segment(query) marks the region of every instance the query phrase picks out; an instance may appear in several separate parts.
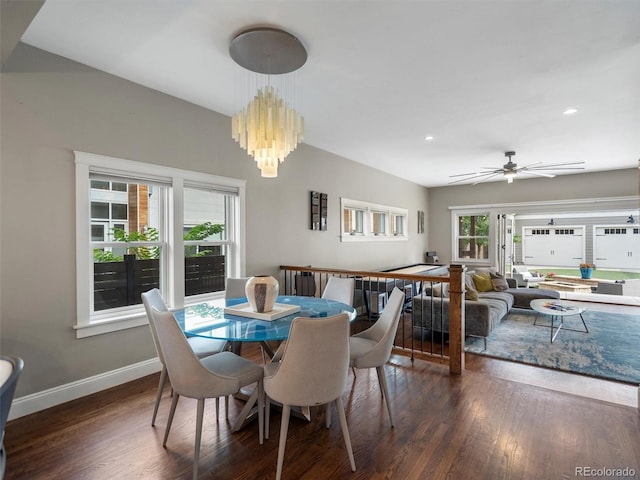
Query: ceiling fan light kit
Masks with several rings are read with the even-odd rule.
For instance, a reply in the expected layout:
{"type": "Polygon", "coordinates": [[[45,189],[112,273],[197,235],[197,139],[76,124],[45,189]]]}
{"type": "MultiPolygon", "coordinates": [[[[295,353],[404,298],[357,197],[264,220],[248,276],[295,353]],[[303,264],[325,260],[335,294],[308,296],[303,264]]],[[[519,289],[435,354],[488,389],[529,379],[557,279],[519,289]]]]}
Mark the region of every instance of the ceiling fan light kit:
{"type": "Polygon", "coordinates": [[[584,170],[584,162],[570,162],[550,164],[544,164],[540,162],[531,163],[520,167],[511,160],[516,155],[515,151],[507,151],[503,153],[509,160],[500,168],[496,169],[492,167],[481,167],[486,171],[473,172],[461,174],[451,175],[450,178],[459,178],[450,182],[450,184],[462,183],[473,180],[473,185],[483,182],[501,175],[510,185],[514,180],[518,175],[528,175],[549,178],[554,178],[556,174],[544,172],[544,170],[584,170]]]}

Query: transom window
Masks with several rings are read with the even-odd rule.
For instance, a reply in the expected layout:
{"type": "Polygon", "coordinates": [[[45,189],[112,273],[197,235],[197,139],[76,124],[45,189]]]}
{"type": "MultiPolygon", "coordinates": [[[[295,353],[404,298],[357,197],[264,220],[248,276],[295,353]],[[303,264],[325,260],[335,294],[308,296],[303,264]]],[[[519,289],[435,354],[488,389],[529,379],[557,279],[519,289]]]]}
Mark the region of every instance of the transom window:
{"type": "Polygon", "coordinates": [[[343,208],[343,233],[350,235],[364,235],[364,217],[365,211],[361,209],[353,208],[343,208]]]}
{"type": "Polygon", "coordinates": [[[391,214],[391,231],[392,235],[397,236],[401,236],[405,235],[405,230],[404,226],[405,224],[406,216],[401,214],[391,214]]]}
{"type": "Polygon", "coordinates": [[[408,240],[407,224],[408,210],[406,209],[341,198],[342,219],[341,232],[341,238],[342,242],[357,241],[404,240],[408,240]]]}
{"type": "Polygon", "coordinates": [[[152,288],[159,288],[169,307],[174,308],[220,296],[225,287],[225,276],[242,276],[243,254],[243,227],[244,181],[80,152],[76,152],[77,281],[78,305],[77,336],[82,337],[146,324],[146,317],[139,294],[152,288]]]}

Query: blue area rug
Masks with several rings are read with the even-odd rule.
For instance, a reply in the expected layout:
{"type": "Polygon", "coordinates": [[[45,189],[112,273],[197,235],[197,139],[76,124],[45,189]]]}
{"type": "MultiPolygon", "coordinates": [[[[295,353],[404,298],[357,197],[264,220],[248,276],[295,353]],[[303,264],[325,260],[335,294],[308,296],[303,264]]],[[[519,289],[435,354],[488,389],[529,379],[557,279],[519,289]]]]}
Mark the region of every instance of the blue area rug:
{"type": "MultiPolygon", "coordinates": [[[[467,352],[539,366],[640,385],[640,315],[627,315],[588,311],[582,313],[590,333],[583,333],[562,329],[551,345],[549,327],[541,326],[550,323],[546,316],[538,315],[537,325],[533,325],[536,315],[534,311],[520,310],[513,310],[494,330],[487,339],[487,350],[483,350],[483,341],[479,338],[468,337],[466,344],[467,352]]],[[[565,318],[564,326],[571,329],[584,330],[579,316],[570,316],[565,318]]]]}

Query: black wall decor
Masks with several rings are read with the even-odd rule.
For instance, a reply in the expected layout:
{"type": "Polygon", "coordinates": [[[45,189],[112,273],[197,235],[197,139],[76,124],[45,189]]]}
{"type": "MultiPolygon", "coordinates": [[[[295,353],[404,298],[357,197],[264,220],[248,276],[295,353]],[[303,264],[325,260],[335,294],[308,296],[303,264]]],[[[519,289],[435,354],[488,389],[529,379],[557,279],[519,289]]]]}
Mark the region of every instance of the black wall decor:
{"type": "Polygon", "coordinates": [[[313,191],[310,191],[310,213],[311,217],[310,228],[313,230],[327,230],[327,212],[328,198],[327,194],[313,191]]]}
{"type": "Polygon", "coordinates": [[[419,234],[423,234],[424,232],[424,211],[418,211],[417,214],[417,233],[419,234]]]}

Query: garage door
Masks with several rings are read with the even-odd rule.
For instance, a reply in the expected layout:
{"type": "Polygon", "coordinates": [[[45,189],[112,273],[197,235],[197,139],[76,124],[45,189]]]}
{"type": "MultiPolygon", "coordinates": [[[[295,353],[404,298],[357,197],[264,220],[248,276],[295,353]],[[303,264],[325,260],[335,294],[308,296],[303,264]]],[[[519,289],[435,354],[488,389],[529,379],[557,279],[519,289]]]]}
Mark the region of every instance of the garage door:
{"type": "Polygon", "coordinates": [[[594,254],[596,267],[603,268],[640,270],[640,227],[634,227],[626,225],[610,225],[608,226],[595,226],[594,254]]]}
{"type": "Polygon", "coordinates": [[[585,226],[545,226],[543,227],[525,227],[523,238],[523,256],[525,265],[566,267],[575,268],[584,258],[585,243],[584,238],[585,226]]]}

